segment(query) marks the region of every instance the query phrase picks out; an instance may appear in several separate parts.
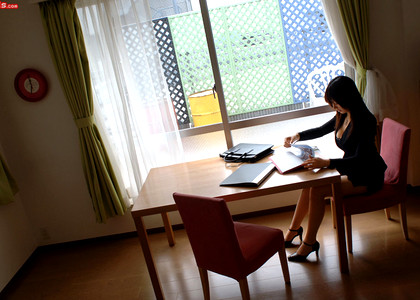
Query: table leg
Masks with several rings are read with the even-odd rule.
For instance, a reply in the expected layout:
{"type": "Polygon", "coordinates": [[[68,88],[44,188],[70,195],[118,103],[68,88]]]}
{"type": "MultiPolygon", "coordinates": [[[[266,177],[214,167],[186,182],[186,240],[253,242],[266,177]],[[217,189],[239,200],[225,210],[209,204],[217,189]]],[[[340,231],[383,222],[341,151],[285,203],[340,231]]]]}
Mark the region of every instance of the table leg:
{"type": "Polygon", "coordinates": [[[161,214],[163,220],[165,231],[167,236],[168,242],[171,247],[175,245],[175,240],[173,230],[170,222],[168,213],[166,212],[162,213],[161,214]]]}
{"type": "Polygon", "coordinates": [[[343,208],[342,203],[342,198],[341,183],[340,182],[333,184],[333,195],[335,203],[336,227],[339,260],[341,273],[348,273],[349,271],[347,254],[345,237],[344,222],[343,208]]]}
{"type": "Polygon", "coordinates": [[[151,279],[155,295],[157,300],[163,300],[164,296],[162,291],[160,282],[155,265],[154,260],[151,253],[149,241],[147,235],[146,229],[144,225],[143,218],[141,217],[134,218],[134,220],[141,246],[148,270],[150,278],[151,279]]]}

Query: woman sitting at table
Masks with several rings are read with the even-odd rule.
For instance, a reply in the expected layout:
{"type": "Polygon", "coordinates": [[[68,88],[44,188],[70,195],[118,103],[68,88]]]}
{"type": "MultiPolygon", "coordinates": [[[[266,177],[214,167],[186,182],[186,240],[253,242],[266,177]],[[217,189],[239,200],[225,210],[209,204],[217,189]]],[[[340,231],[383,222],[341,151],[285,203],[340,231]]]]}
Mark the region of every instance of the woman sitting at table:
{"type": "MultiPolygon", "coordinates": [[[[384,180],[384,173],[387,167],[382,158],[379,154],[375,145],[375,138],[377,130],[377,123],[376,119],[366,106],[353,80],[344,76],[338,76],[330,82],[325,92],[325,100],[336,112],[334,118],[318,128],[310,129],[285,138],[284,146],[289,147],[296,142],[318,138],[334,131],[335,140],[338,147],[344,151],[344,156],[340,159],[326,159],[315,157],[304,161],[304,167],[308,169],[321,168],[335,168],[341,175],[341,186],[343,195],[357,194],[376,191],[382,187],[384,180]]],[[[292,243],[295,237],[299,236],[302,242],[303,229],[301,225],[303,219],[308,213],[308,224],[306,233],[303,241],[295,253],[288,257],[289,261],[298,262],[305,261],[308,255],[315,251],[317,255],[321,244],[315,239],[325,211],[325,198],[332,195],[331,185],[317,187],[303,189],[297,204],[291,224],[285,236],[285,247],[294,247],[292,243]]]]}

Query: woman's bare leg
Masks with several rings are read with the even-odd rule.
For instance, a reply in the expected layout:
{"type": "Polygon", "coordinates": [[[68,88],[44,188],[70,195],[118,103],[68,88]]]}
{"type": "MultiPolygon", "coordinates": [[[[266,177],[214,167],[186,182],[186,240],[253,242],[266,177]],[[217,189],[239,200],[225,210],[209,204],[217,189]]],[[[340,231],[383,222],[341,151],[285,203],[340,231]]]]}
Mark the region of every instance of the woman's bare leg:
{"type": "MultiPolygon", "coordinates": [[[[304,242],[310,245],[315,244],[316,240],[317,233],[324,216],[325,210],[325,198],[331,195],[331,185],[325,185],[327,186],[314,187],[310,189],[309,199],[308,216],[308,224],[304,239],[304,242]]],[[[300,255],[305,255],[310,252],[312,248],[302,243],[297,252],[300,255]]]]}
{"type": "MultiPolygon", "coordinates": [[[[325,198],[332,194],[330,185],[327,185],[303,190],[297,205],[290,229],[298,229],[307,212],[308,214],[308,225],[305,231],[304,242],[312,246],[316,241],[316,236],[324,216],[325,210],[325,198]]],[[[342,191],[343,195],[357,194],[366,192],[367,188],[363,186],[354,187],[347,177],[342,175],[341,182],[342,191]]],[[[296,254],[303,255],[307,255],[313,248],[302,243],[298,249],[296,254]]],[[[292,238],[296,233],[288,231],[285,240],[289,240],[288,237],[292,238]]]]}
{"type": "MultiPolygon", "coordinates": [[[[309,203],[310,189],[308,188],[302,190],[300,197],[298,200],[291,224],[290,223],[289,229],[297,230],[301,225],[302,222],[308,211],[309,207],[309,203]]],[[[289,241],[297,234],[295,233],[297,232],[288,230],[285,237],[285,241],[289,241]]]]}
{"type": "Polygon", "coordinates": [[[355,187],[349,180],[347,176],[343,175],[342,177],[341,175],[341,191],[343,196],[350,195],[362,194],[367,192],[367,187],[365,186],[359,186],[355,187]]]}

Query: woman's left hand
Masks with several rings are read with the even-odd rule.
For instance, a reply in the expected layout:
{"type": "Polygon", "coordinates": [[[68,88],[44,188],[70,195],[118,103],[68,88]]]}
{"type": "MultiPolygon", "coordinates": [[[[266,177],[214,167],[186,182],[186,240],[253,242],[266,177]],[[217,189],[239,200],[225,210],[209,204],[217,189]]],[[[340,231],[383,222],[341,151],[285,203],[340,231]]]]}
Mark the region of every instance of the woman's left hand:
{"type": "Polygon", "coordinates": [[[304,168],[309,169],[324,168],[329,166],[330,164],[330,160],[328,159],[324,159],[317,157],[310,157],[310,158],[303,162],[303,164],[304,168]]]}

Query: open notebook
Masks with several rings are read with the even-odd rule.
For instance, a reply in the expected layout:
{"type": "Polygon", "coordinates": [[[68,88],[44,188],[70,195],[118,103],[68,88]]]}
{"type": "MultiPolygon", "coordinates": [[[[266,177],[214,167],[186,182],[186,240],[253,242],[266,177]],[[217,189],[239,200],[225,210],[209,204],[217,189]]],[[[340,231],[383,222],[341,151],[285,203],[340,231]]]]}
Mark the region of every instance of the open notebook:
{"type": "Polygon", "coordinates": [[[277,149],[274,155],[269,158],[275,165],[281,174],[283,174],[302,168],[302,163],[310,157],[315,157],[315,148],[308,145],[294,145],[289,148],[285,148],[277,149]]]}
{"type": "Polygon", "coordinates": [[[260,185],[270,174],[275,168],[275,165],[271,163],[254,163],[252,164],[245,164],[240,166],[237,170],[227,177],[224,181],[220,183],[220,186],[245,186],[256,187],[260,185]]]}

